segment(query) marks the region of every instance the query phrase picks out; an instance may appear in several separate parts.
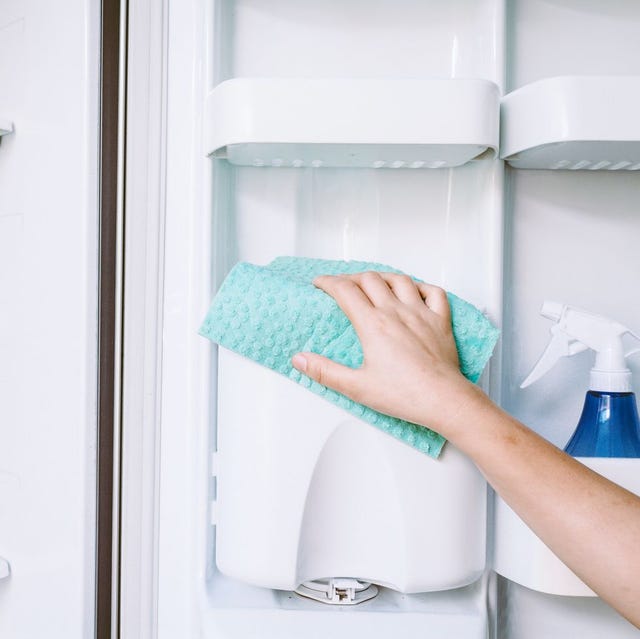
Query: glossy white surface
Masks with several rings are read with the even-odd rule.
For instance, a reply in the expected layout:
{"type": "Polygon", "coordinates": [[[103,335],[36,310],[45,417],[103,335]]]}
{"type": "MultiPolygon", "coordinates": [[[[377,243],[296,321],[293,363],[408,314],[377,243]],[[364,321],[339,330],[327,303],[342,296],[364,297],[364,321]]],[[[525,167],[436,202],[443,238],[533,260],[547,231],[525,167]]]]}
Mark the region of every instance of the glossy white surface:
{"type": "MultiPolygon", "coordinates": [[[[511,195],[508,210],[507,246],[504,348],[503,404],[508,411],[561,448],[566,445],[579,420],[589,382],[589,372],[594,363],[594,355],[588,352],[562,360],[542,380],[523,390],[518,389],[549,341],[549,321],[539,316],[540,306],[545,298],[567,301],[575,305],[616,319],[636,330],[640,327],[640,311],[633,295],[640,263],[635,239],[640,231],[637,204],[640,193],[640,174],[627,172],[583,172],[510,170],[507,179],[511,195]]],[[[551,636],[551,627],[559,638],[575,634],[596,638],[598,632],[620,637],[637,636],[637,631],[605,604],[593,598],[577,601],[570,597],[537,594],[526,588],[507,583],[503,590],[501,609],[508,618],[508,623],[501,623],[507,639],[551,636]]],[[[640,390],[640,367],[637,357],[628,359],[636,395],[640,390]]]]}
{"type": "Polygon", "coordinates": [[[225,591],[230,599],[243,597],[249,604],[242,608],[221,604],[220,594],[212,590],[208,604],[201,608],[203,636],[228,639],[255,639],[305,636],[314,639],[324,639],[328,636],[347,639],[351,637],[380,637],[397,636],[406,639],[422,639],[426,636],[472,639],[485,639],[487,635],[486,584],[482,580],[470,586],[456,590],[408,596],[383,588],[375,599],[353,606],[338,608],[312,601],[290,592],[244,586],[235,581],[219,576],[213,587],[225,591]]]}
{"type": "Polygon", "coordinates": [[[399,13],[397,1],[380,2],[372,12],[370,3],[218,2],[210,15],[201,13],[203,6],[196,0],[171,4],[169,31],[168,155],[165,301],[163,345],[158,628],[160,637],[196,634],[209,637],[330,635],[337,637],[365,633],[381,636],[395,630],[408,637],[424,635],[424,628],[458,629],[461,637],[486,635],[486,591],[481,584],[448,592],[406,596],[393,592],[339,614],[313,602],[291,608],[291,593],[249,586],[223,576],[215,567],[214,529],[210,525],[216,488],[209,455],[215,446],[215,353],[196,332],[217,284],[238,258],[263,263],[280,253],[355,259],[361,257],[383,261],[438,282],[488,310],[495,322],[500,322],[501,290],[502,164],[483,160],[455,169],[436,171],[395,171],[232,167],[223,161],[213,164],[202,156],[202,107],[205,96],[218,81],[232,77],[337,77],[384,77],[479,77],[502,83],[501,32],[493,19],[497,14],[502,25],[501,2],[430,3],[405,1],[399,13]],[[215,23],[215,39],[204,30],[215,23]]]}
{"type": "MultiPolygon", "coordinates": [[[[594,356],[587,353],[564,359],[537,384],[521,391],[520,386],[548,342],[548,321],[538,314],[544,299],[557,300],[613,318],[637,331],[640,326],[640,308],[634,295],[640,263],[636,242],[640,228],[637,205],[640,197],[640,176],[637,172],[613,171],[533,171],[508,169],[505,241],[505,303],[503,343],[504,351],[502,396],[505,409],[560,447],[565,446],[580,417],[594,356]]],[[[562,75],[636,75],[640,73],[639,6],[634,0],[605,1],[541,0],[516,0],[508,3],[507,40],[509,44],[508,85],[509,91],[544,78],[562,75]]],[[[527,639],[537,637],[599,636],[634,637],[639,633],[602,601],[592,597],[562,597],[539,593],[503,579],[499,604],[501,629],[504,639],[527,639]]],[[[636,358],[629,358],[636,394],[640,388],[640,369],[636,358]]]]}
{"type": "Polygon", "coordinates": [[[503,590],[499,599],[499,626],[503,636],[509,639],[528,639],[580,637],[582,639],[600,639],[604,637],[614,639],[637,639],[640,631],[615,612],[604,602],[598,598],[577,596],[559,596],[542,593],[501,579],[499,586],[503,590]]]}
{"type": "MultiPolygon", "coordinates": [[[[560,300],[616,320],[637,331],[640,326],[640,311],[634,296],[640,262],[636,239],[640,230],[637,203],[640,196],[640,175],[633,173],[530,171],[513,170],[508,174],[511,195],[507,234],[508,257],[504,343],[505,351],[503,395],[505,408],[560,447],[565,446],[578,422],[589,383],[589,372],[594,362],[594,355],[587,352],[562,360],[539,382],[523,390],[518,389],[546,346],[549,338],[549,321],[538,314],[544,299],[560,300]]],[[[633,374],[633,389],[640,392],[640,363],[637,357],[630,357],[627,363],[633,374]]]]}
{"type": "Polygon", "coordinates": [[[0,582],[0,636],[9,639],[59,638],[82,639],[93,635],[94,581],[97,325],[97,224],[99,3],[83,0],[56,3],[17,0],[0,2],[0,112],[13,118],[16,132],[3,138],[0,147],[0,453],[0,555],[11,563],[11,575],[0,582]]]}
{"type": "Polygon", "coordinates": [[[637,75],[640,71],[639,65],[640,57],[640,17],[637,0],[508,0],[507,5],[507,41],[508,45],[506,93],[535,81],[558,76],[579,75],[637,75]]]}
{"type": "Polygon", "coordinates": [[[495,156],[498,144],[499,99],[497,85],[485,80],[435,79],[325,79],[239,78],[220,83],[207,97],[205,108],[205,152],[238,165],[292,167],[442,168],[461,165],[489,150],[490,157],[495,156]]]}
{"type": "Polygon", "coordinates": [[[13,123],[9,120],[5,118],[0,118],[0,137],[9,134],[13,132],[13,123]]]}
{"type": "Polygon", "coordinates": [[[217,82],[233,77],[334,78],[482,78],[492,80],[501,87],[503,74],[502,41],[504,26],[504,3],[498,0],[457,0],[450,2],[427,0],[380,0],[373,5],[369,0],[324,0],[320,2],[301,2],[297,0],[270,0],[267,5],[261,0],[217,0],[214,10],[215,31],[209,69],[217,82]]]}
{"type": "MultiPolygon", "coordinates": [[[[547,341],[547,324],[537,315],[543,299],[558,299],[614,317],[633,328],[639,325],[633,294],[638,268],[638,174],[507,171],[511,178],[503,190],[501,163],[481,161],[457,169],[429,172],[231,167],[220,161],[212,172],[202,157],[202,99],[219,81],[235,77],[482,77],[501,84],[504,69],[511,89],[552,75],[585,73],[587,66],[600,74],[638,74],[636,2],[632,1],[513,0],[506,24],[500,2],[375,2],[317,2],[244,0],[217,2],[207,14],[198,1],[171,2],[168,117],[169,145],[163,361],[162,464],[160,476],[159,637],[199,635],[204,637],[352,636],[363,629],[373,636],[424,634],[427,627],[437,635],[473,636],[479,630],[477,607],[486,603],[486,592],[471,588],[409,597],[394,593],[350,612],[304,607],[289,592],[252,587],[222,576],[215,567],[214,529],[209,525],[216,491],[210,454],[215,446],[216,357],[195,333],[215,289],[232,264],[241,258],[262,264],[278,254],[379,259],[442,284],[488,310],[498,321],[502,311],[502,246],[506,251],[504,402],[508,409],[557,443],[564,444],[576,424],[591,364],[585,356],[562,364],[534,389],[517,389],[547,341]],[[502,194],[507,193],[509,220],[502,243],[502,194]],[[501,37],[506,25],[511,45],[506,65],[501,37]],[[215,24],[215,38],[205,31],[215,24]]],[[[502,593],[500,634],[506,638],[573,636],[575,628],[614,634],[627,624],[598,599],[544,596],[513,584],[502,593]]]]}
{"type": "MultiPolygon", "coordinates": [[[[123,169],[123,209],[135,212],[124,216],[122,246],[126,264],[120,279],[124,315],[120,335],[123,343],[121,377],[124,381],[120,407],[121,428],[119,445],[120,487],[117,496],[120,517],[115,523],[117,532],[121,531],[116,559],[119,579],[117,584],[118,606],[112,606],[114,621],[122,638],[155,639],[157,623],[157,576],[158,572],[157,511],[160,409],[161,313],[162,296],[157,296],[163,279],[163,243],[166,164],[166,129],[164,81],[166,74],[163,36],[166,26],[166,7],[163,1],[152,0],[149,4],[138,0],[121,6],[121,22],[126,21],[127,36],[126,113],[126,129],[123,124],[121,143],[127,148],[126,165],[123,169]]],[[[183,629],[174,636],[185,636],[183,629]]]]}
{"type": "Polygon", "coordinates": [[[522,87],[506,95],[502,100],[501,115],[501,156],[514,168],[544,169],[640,170],[640,121],[637,114],[640,110],[640,75],[634,76],[571,76],[548,78],[522,87]]]}
{"type": "Polygon", "coordinates": [[[216,528],[216,563],[223,573],[253,585],[292,591],[303,582],[332,577],[349,577],[382,585],[408,594],[461,587],[479,579],[485,567],[486,505],[486,483],[474,464],[452,446],[446,444],[440,459],[434,460],[352,415],[281,375],[225,349],[220,349],[218,375],[217,491],[215,508],[216,528]]]}
{"type": "MultiPolygon", "coordinates": [[[[497,497],[495,508],[495,528],[494,569],[503,576],[528,588],[549,594],[571,596],[596,596],[594,592],[571,571],[527,526],[501,498],[497,497]]],[[[634,493],[640,495],[640,459],[577,458],[581,463],[634,493]]]]}

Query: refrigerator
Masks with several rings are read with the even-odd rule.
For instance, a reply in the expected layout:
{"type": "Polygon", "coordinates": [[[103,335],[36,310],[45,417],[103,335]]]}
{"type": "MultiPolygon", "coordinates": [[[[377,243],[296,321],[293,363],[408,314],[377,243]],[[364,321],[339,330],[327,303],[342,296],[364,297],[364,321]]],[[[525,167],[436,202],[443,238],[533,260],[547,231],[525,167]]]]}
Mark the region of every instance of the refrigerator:
{"type": "MultiPolygon", "coordinates": [[[[10,638],[85,637],[241,639],[311,637],[501,638],[638,637],[640,633],[575,577],[492,491],[475,467],[449,443],[436,462],[267,369],[215,346],[197,334],[212,298],[236,262],[264,264],[281,255],[385,263],[445,288],[474,304],[501,330],[501,338],[480,384],[493,400],[560,448],[566,444],[579,418],[591,364],[589,353],[564,359],[536,385],[519,388],[549,341],[549,322],[538,313],[545,299],[582,307],[640,331],[640,304],[635,293],[640,267],[640,5],[633,0],[135,0],[117,3],[76,0],[50,6],[30,0],[0,0],[0,532],[0,636],[10,638]],[[323,603],[324,587],[338,600],[323,603]]],[[[581,461],[640,495],[639,461],[586,459],[581,461]]],[[[628,360],[639,391],[640,363],[628,360]]]]}

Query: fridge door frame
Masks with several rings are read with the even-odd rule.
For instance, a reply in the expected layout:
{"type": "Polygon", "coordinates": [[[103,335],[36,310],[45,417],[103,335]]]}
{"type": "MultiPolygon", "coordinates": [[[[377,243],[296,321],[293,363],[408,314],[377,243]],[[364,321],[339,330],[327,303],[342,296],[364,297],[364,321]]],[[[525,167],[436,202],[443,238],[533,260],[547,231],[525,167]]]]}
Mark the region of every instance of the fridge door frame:
{"type": "MultiPolygon", "coordinates": [[[[194,308],[194,299],[209,299],[214,287],[210,273],[203,273],[202,264],[211,264],[211,231],[204,211],[211,206],[211,172],[202,147],[202,99],[209,82],[201,61],[212,54],[205,34],[214,19],[211,1],[183,0],[179,10],[173,5],[169,21],[169,1],[140,0],[130,17],[129,32],[128,160],[127,173],[145,184],[127,195],[127,207],[141,217],[127,231],[128,270],[125,333],[138,337],[125,352],[125,379],[138,391],[124,396],[123,476],[127,476],[122,488],[121,630],[143,637],[199,636],[202,632],[198,615],[207,602],[204,583],[214,560],[205,553],[212,526],[206,531],[200,523],[214,516],[215,479],[208,476],[210,461],[202,451],[208,449],[207,431],[199,422],[212,414],[216,393],[202,393],[202,382],[217,363],[205,354],[195,331],[207,308],[194,308]],[[172,91],[166,92],[167,82],[172,82],[172,91]],[[166,99],[149,100],[149,94],[166,99]],[[137,153],[143,147],[153,153],[137,153]],[[186,378],[180,371],[191,371],[186,378]]],[[[505,186],[500,178],[492,187],[502,196],[505,186]]],[[[488,603],[495,617],[496,602],[491,594],[488,603]]],[[[497,367],[491,371],[492,381],[501,375],[497,367]]],[[[492,385],[496,401],[500,383],[492,385]]],[[[489,579],[495,583],[496,575],[489,571],[489,579]]],[[[496,260],[502,261],[502,254],[496,251],[496,260]]]]}
{"type": "Polygon", "coordinates": [[[155,638],[158,632],[158,601],[160,476],[162,352],[164,264],[164,224],[166,200],[167,110],[168,1],[141,0],[129,3],[123,0],[123,20],[126,44],[121,63],[126,78],[124,118],[126,122],[122,160],[123,174],[122,197],[125,212],[122,249],[125,263],[122,286],[123,293],[120,428],[115,472],[118,477],[118,490],[114,491],[115,515],[114,541],[115,557],[114,603],[112,636],[155,638]]]}

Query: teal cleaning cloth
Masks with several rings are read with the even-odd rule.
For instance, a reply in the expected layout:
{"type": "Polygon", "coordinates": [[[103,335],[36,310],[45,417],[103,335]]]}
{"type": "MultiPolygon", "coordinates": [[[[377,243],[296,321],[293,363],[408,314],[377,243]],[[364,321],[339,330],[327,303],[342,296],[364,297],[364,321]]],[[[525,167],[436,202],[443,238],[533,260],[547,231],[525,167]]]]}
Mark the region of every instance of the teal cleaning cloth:
{"type": "MultiPolygon", "coordinates": [[[[279,257],[265,267],[240,262],[231,270],[214,299],[200,329],[199,333],[224,347],[282,374],[400,440],[433,457],[438,457],[445,441],[442,436],[426,428],[379,413],[309,379],[291,366],[291,356],[301,351],[318,353],[346,366],[358,368],[363,362],[362,349],[354,328],[332,297],[315,287],[311,281],[318,275],[353,273],[368,271],[401,272],[381,264],[352,261],[339,261],[289,257],[279,257]]],[[[475,384],[494,350],[499,332],[474,306],[448,292],[454,334],[462,373],[475,384]]]]}

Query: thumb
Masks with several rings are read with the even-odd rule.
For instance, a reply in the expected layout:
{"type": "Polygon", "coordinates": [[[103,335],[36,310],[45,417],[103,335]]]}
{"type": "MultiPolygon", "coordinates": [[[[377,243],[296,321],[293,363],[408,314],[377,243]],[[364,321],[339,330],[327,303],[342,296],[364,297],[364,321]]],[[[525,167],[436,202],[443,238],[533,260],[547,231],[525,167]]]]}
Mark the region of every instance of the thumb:
{"type": "Polygon", "coordinates": [[[326,357],[313,353],[305,353],[295,354],[292,359],[292,363],[295,368],[320,384],[333,389],[345,395],[352,397],[355,387],[355,377],[358,373],[355,369],[339,364],[326,357]]]}

